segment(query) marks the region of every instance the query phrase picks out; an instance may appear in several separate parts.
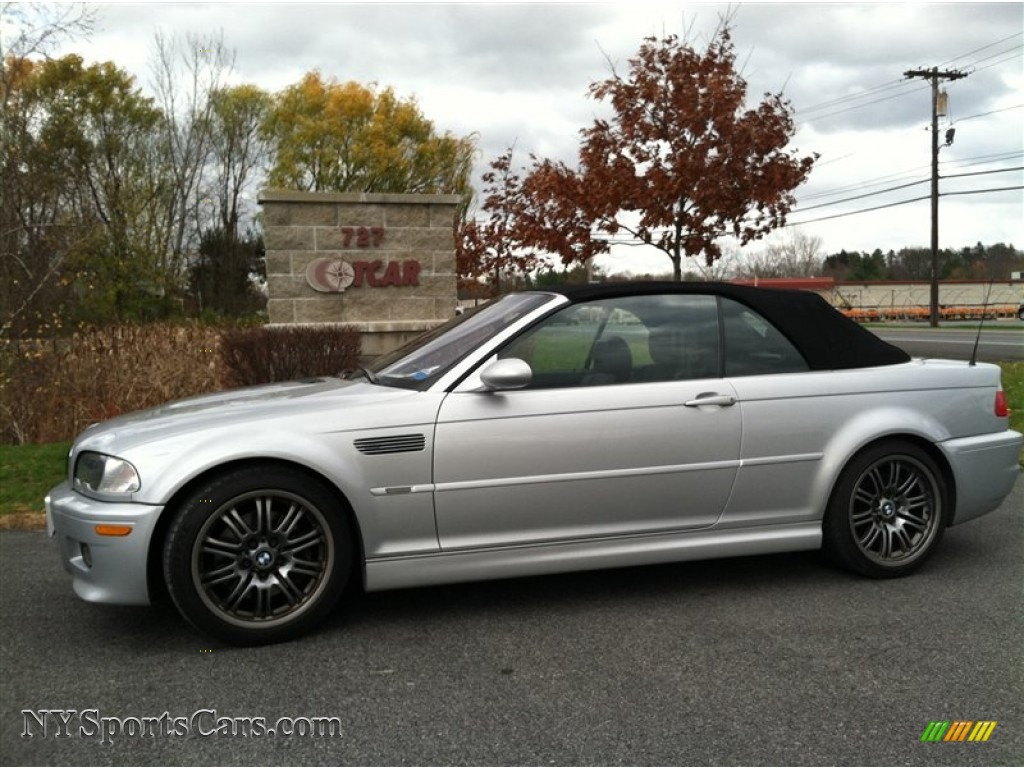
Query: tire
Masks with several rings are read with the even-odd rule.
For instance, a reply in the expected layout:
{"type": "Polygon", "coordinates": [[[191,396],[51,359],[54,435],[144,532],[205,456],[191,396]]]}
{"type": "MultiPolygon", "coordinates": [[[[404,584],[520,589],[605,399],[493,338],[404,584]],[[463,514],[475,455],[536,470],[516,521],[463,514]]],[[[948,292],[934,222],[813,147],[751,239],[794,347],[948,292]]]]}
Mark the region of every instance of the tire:
{"type": "Polygon", "coordinates": [[[888,578],[908,575],[923,564],[939,544],[948,521],[950,497],[941,472],[933,459],[920,448],[906,441],[887,441],[869,447],[853,458],[843,471],[830,499],[823,522],[823,544],[826,554],[839,565],[873,578],[888,578]]]}
{"type": "Polygon", "coordinates": [[[349,521],[335,494],[324,484],[294,469],[276,466],[252,466],[222,474],[201,486],[181,505],[169,529],[163,552],[164,577],[171,597],[181,614],[199,630],[232,645],[259,645],[292,640],[310,630],[328,614],[341,595],[349,577],[354,549],[349,521]]]}

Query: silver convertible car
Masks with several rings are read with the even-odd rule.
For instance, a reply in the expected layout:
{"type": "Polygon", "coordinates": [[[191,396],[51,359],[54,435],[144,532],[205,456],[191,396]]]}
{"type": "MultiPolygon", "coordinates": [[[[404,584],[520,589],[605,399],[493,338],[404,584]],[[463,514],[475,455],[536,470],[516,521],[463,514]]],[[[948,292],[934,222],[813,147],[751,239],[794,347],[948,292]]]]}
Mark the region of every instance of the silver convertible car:
{"type": "Polygon", "coordinates": [[[1012,431],[996,365],[913,359],[842,316],[815,294],[717,284],[623,283],[510,294],[462,316],[358,372],[195,397],[92,426],[76,439],[69,458],[69,478],[47,496],[48,523],[79,596],[93,602],[146,604],[164,589],[193,626],[230,644],[258,644],[286,640],[307,631],[333,609],[348,583],[371,591],[474,580],[822,548],[835,562],[871,577],[904,576],[932,555],[945,530],[998,508],[1018,477],[1022,434],[1012,431]]]}

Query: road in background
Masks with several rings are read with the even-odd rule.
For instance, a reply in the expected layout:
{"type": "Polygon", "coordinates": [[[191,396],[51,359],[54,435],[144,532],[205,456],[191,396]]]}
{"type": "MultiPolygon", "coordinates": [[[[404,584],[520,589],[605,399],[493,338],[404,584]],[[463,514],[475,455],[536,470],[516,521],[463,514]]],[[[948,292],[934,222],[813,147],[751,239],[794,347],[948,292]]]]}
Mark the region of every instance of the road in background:
{"type": "Polygon", "coordinates": [[[352,596],[317,633],[288,644],[247,650],[219,646],[189,629],[173,610],[89,606],[75,597],[52,542],[39,532],[0,532],[0,758],[5,765],[243,765],[378,764],[577,765],[1018,765],[1024,750],[1024,599],[1024,479],[999,511],[948,531],[935,556],[921,572],[904,579],[874,581],[831,568],[815,553],[722,560],[352,596]],[[343,732],[333,736],[171,735],[72,736],[42,735],[31,716],[45,709],[82,710],[135,727],[127,718],[187,718],[200,711],[199,728],[209,732],[217,718],[337,717],[343,732]],[[987,742],[921,743],[930,721],[986,720],[998,723],[987,742]]]}
{"type": "MultiPolygon", "coordinates": [[[[876,328],[867,323],[865,327],[881,338],[903,349],[912,356],[966,360],[970,359],[977,334],[977,323],[946,325],[936,329],[920,326],[876,328]]],[[[991,323],[983,327],[978,349],[978,360],[988,362],[1024,360],[1024,331],[991,323]]]]}

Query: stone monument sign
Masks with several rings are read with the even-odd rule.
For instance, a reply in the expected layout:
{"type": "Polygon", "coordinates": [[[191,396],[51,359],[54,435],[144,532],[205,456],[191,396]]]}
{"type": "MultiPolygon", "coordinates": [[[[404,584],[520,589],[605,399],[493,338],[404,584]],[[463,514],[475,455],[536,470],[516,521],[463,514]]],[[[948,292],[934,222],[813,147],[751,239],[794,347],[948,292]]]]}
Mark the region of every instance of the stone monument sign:
{"type": "Polygon", "coordinates": [[[362,355],[370,357],[384,353],[454,316],[457,304],[454,221],[460,197],[455,195],[418,195],[355,193],[313,193],[264,189],[258,199],[262,207],[266,256],[269,320],[271,324],[336,323],[356,327],[362,334],[362,355]]]}

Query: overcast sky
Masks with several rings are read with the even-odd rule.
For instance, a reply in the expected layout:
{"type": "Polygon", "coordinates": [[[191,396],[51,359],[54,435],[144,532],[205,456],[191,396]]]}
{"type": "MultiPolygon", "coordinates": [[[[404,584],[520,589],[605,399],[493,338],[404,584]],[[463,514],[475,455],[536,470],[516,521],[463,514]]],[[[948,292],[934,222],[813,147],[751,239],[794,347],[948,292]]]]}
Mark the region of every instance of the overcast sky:
{"type": "MultiPolygon", "coordinates": [[[[940,134],[955,126],[954,144],[940,151],[943,194],[1010,187],[1019,189],[946,196],[940,200],[940,247],[1006,242],[1024,248],[1024,195],[1020,168],[1024,163],[1024,3],[766,3],[732,5],[735,47],[753,101],[768,91],[783,91],[795,107],[798,132],[790,146],[822,155],[808,183],[798,191],[799,207],[789,218],[805,234],[823,239],[823,252],[929,246],[930,208],[928,200],[851,215],[856,211],[929,195],[931,87],[923,80],[903,78],[906,70],[936,67],[961,70],[969,76],[943,85],[949,94],[950,116],[940,119],[940,134]],[[885,194],[872,193],[918,180],[924,182],[885,194]]],[[[414,97],[438,130],[480,137],[476,181],[488,162],[514,142],[524,164],[529,152],[575,164],[579,133],[602,107],[587,96],[588,85],[609,75],[609,60],[623,72],[645,36],[675,33],[702,46],[730,6],[706,3],[334,3],[99,3],[98,27],[91,40],[71,43],[60,52],[76,51],[89,60],[113,60],[147,86],[154,34],[223,33],[226,45],[237,52],[234,79],[277,91],[315,68],[327,77],[390,86],[402,97],[414,97]]],[[[604,261],[614,271],[667,271],[668,260],[654,251],[627,247],[604,261]]]]}

